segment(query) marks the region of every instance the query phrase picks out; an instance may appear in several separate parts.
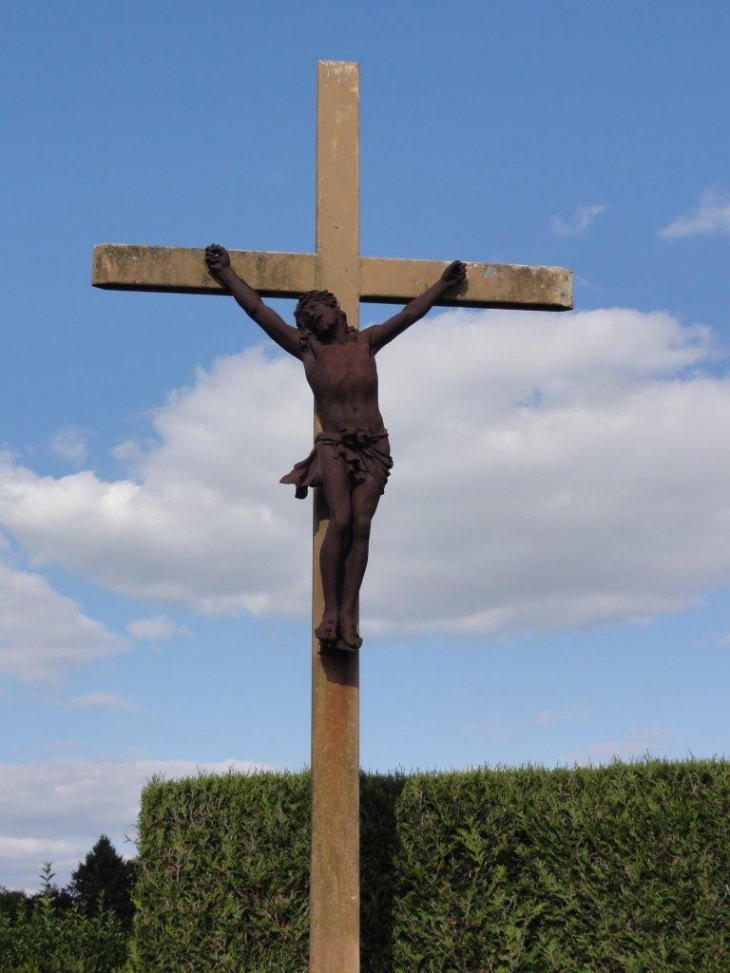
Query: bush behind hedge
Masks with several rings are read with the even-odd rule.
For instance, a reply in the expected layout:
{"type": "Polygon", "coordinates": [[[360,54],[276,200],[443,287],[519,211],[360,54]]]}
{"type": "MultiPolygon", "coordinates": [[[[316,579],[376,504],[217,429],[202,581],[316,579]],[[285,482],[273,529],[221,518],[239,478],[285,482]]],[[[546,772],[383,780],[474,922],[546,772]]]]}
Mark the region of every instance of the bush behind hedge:
{"type": "Polygon", "coordinates": [[[99,911],[94,915],[86,915],[76,906],[62,911],[54,907],[49,886],[32,909],[22,907],[15,916],[0,915],[0,973],[124,973],[128,944],[128,935],[115,913],[99,911]]]}
{"type": "MultiPolygon", "coordinates": [[[[626,971],[727,973],[730,968],[730,764],[721,761],[644,762],[599,768],[494,770],[411,775],[362,775],[362,973],[462,973],[626,971]]],[[[230,776],[151,783],[143,794],[133,967],[141,973],[174,973],[193,969],[198,973],[285,973],[307,969],[310,783],[309,774],[230,776]]]]}

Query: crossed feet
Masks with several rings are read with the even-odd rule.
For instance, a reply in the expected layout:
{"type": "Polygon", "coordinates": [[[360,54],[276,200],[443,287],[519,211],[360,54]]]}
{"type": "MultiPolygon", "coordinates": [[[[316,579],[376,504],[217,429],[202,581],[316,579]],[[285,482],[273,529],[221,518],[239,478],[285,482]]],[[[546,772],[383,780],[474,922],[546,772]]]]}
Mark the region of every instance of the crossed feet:
{"type": "Polygon", "coordinates": [[[323,649],[359,649],[362,644],[362,639],[359,635],[353,614],[347,613],[338,613],[334,611],[325,611],[319,625],[315,630],[315,634],[322,644],[323,649]]]}

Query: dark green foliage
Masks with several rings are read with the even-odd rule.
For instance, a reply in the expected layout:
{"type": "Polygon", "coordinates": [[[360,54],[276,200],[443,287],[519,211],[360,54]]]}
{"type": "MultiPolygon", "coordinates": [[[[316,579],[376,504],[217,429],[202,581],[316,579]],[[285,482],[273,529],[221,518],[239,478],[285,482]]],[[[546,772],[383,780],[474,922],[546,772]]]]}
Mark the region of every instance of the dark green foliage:
{"type": "Polygon", "coordinates": [[[653,761],[602,768],[547,771],[538,769],[478,771],[468,774],[429,775],[409,780],[398,809],[398,826],[402,855],[398,872],[395,971],[469,970],[580,973],[587,970],[726,973],[730,968],[730,764],[710,762],[672,763],[653,761]]]}
{"type": "Polygon", "coordinates": [[[28,909],[31,913],[37,909],[45,907],[46,900],[50,900],[55,912],[65,911],[73,908],[76,903],[76,900],[67,887],[61,888],[54,884],[40,892],[29,896],[27,900],[27,905],[28,909]]]}
{"type": "Polygon", "coordinates": [[[0,916],[4,916],[14,920],[20,914],[25,914],[27,909],[28,899],[24,892],[20,891],[13,891],[0,886],[0,916]]]}
{"type": "MultiPolygon", "coordinates": [[[[613,973],[728,972],[730,961],[730,764],[717,761],[674,763],[651,762],[569,770],[480,770],[464,773],[385,777],[366,775],[362,778],[363,973],[534,973],[613,973]]],[[[300,971],[307,968],[309,776],[269,775],[213,777],[148,786],[143,795],[134,967],[139,973],[300,971]]]]}
{"type": "Polygon", "coordinates": [[[399,857],[399,837],[397,827],[396,808],[407,778],[401,774],[391,776],[368,774],[361,774],[361,952],[363,973],[393,973],[394,924],[396,919],[395,889],[399,857]]]}
{"type": "Polygon", "coordinates": [[[117,853],[107,836],[101,835],[91,851],[72,874],[72,878],[69,889],[73,897],[87,915],[95,915],[101,910],[114,912],[125,929],[130,930],[133,914],[132,895],[135,873],[135,862],[126,861],[117,853]]]}
{"type": "Polygon", "coordinates": [[[122,973],[127,954],[127,936],[115,914],[108,912],[89,917],[83,914],[77,906],[62,910],[55,906],[50,865],[46,863],[42,875],[43,891],[34,900],[34,907],[19,910],[14,917],[0,914],[0,973],[122,973]]]}
{"type": "Polygon", "coordinates": [[[137,909],[133,955],[135,968],[146,973],[187,971],[225,973],[280,973],[306,969],[309,851],[309,776],[271,774],[244,776],[230,774],[165,783],[153,782],[144,790],[140,820],[140,873],[134,896],[137,909]]]}

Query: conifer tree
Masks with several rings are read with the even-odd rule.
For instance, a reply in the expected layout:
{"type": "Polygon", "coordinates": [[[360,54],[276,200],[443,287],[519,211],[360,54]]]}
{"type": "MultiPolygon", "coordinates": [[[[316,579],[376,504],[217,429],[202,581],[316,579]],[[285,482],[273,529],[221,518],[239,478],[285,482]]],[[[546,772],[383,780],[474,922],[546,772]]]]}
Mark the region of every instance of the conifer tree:
{"type": "Polygon", "coordinates": [[[131,898],[135,868],[133,861],[125,861],[116,851],[107,836],[101,835],[92,850],[73,872],[69,889],[85,912],[90,915],[98,914],[99,910],[115,912],[126,929],[130,929],[134,910],[131,898]]]}

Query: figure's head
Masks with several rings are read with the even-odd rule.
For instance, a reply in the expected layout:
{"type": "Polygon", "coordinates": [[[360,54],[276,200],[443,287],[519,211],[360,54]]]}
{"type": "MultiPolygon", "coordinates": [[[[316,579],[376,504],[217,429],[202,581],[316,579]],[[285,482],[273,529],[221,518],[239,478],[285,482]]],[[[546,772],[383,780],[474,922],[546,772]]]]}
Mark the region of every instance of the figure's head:
{"type": "Polygon", "coordinates": [[[333,334],[340,324],[348,331],[346,317],[334,295],[328,291],[311,291],[304,294],[298,302],[294,314],[295,321],[298,328],[306,333],[313,334],[320,338],[333,334]]]}

